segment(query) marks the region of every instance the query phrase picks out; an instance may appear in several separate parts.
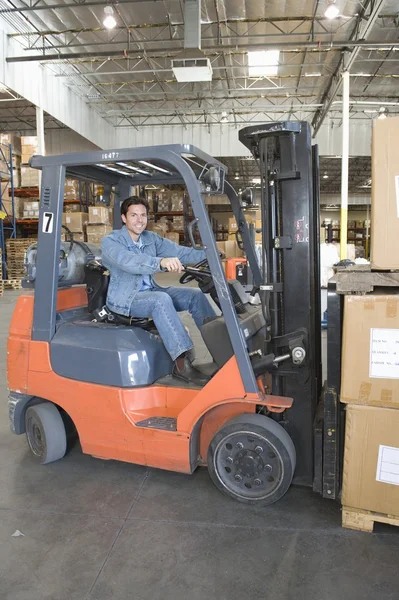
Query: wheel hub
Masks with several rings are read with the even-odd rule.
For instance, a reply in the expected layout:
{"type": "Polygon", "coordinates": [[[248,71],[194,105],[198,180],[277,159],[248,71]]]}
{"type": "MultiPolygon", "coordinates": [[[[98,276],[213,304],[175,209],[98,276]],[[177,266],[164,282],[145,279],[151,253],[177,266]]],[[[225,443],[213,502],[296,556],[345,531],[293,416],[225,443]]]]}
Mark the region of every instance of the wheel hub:
{"type": "Polygon", "coordinates": [[[215,453],[219,476],[224,485],[238,495],[248,498],[260,498],[271,494],[278,485],[282,475],[281,462],[274,448],[268,440],[256,433],[238,432],[226,438],[215,453]]]}
{"type": "Polygon", "coordinates": [[[238,460],[238,466],[243,472],[246,477],[252,478],[262,472],[264,465],[262,458],[256,454],[256,452],[248,450],[243,451],[245,452],[239,452],[240,456],[238,460]]]}

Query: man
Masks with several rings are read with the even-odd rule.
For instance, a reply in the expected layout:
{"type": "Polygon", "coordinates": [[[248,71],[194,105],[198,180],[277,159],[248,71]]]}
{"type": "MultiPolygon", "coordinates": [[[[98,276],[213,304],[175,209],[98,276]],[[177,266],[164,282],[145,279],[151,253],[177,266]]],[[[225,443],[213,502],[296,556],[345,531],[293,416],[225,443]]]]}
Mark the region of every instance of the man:
{"type": "Polygon", "coordinates": [[[198,288],[184,287],[172,287],[162,288],[155,283],[153,274],[163,271],[182,273],[183,264],[195,264],[206,258],[204,251],[181,246],[152,232],[146,230],[149,206],[147,200],[133,195],[121,204],[122,229],[113,231],[102,240],[102,263],[110,272],[110,280],[107,297],[107,305],[113,311],[119,314],[141,318],[152,318],[167,350],[175,363],[173,373],[177,377],[201,385],[205,384],[207,380],[206,376],[192,366],[187,353],[194,347],[192,342],[176,311],[189,311],[199,329],[206,318],[216,316],[214,311],[205,295],[198,288]]]}

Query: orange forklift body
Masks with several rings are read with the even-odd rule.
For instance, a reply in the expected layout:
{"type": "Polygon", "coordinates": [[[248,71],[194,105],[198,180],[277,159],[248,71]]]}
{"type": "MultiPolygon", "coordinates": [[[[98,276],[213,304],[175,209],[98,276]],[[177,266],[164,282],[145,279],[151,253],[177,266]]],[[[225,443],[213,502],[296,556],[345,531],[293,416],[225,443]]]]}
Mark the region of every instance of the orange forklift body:
{"type": "MultiPolygon", "coordinates": [[[[11,322],[8,341],[8,387],[12,391],[51,401],[65,411],[74,422],[83,452],[104,459],[113,459],[190,474],[199,465],[205,465],[208,447],[212,438],[225,422],[238,414],[255,412],[257,404],[270,406],[271,411],[279,405],[279,397],[265,395],[260,389],[258,393],[245,393],[237,362],[234,356],[218,371],[203,389],[191,389],[158,385],[129,389],[93,384],[74,380],[57,375],[51,367],[49,343],[40,341],[32,341],[32,329],[34,296],[31,291],[19,297],[11,322]],[[171,431],[139,427],[137,423],[153,416],[177,417],[177,430],[171,431]]],[[[84,287],[76,287],[57,291],[57,312],[87,305],[87,295],[84,287]]],[[[281,407],[288,408],[291,402],[281,397],[281,407]]]]}

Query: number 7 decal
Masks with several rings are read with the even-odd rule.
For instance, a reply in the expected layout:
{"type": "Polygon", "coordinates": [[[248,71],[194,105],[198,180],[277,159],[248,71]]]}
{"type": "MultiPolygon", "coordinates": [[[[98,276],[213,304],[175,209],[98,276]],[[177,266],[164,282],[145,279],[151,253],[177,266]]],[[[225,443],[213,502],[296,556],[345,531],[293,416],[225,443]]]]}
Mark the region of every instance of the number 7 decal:
{"type": "Polygon", "coordinates": [[[45,212],[43,217],[42,232],[45,233],[52,233],[53,229],[54,213],[50,212],[45,212]]]}

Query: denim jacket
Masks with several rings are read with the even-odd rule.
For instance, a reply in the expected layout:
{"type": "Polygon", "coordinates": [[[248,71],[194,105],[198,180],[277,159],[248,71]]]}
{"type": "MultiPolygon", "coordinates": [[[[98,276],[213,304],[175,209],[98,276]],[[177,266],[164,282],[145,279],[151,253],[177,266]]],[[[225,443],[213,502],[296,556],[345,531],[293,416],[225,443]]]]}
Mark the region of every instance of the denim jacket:
{"type": "Polygon", "coordinates": [[[140,238],[144,246],[141,251],[134,243],[127,229],[125,225],[119,230],[115,230],[102,239],[102,263],[110,272],[110,281],[107,296],[107,306],[115,312],[128,316],[134,296],[141,290],[144,275],[150,275],[151,284],[156,285],[153,278],[154,274],[163,270],[160,266],[161,258],[178,257],[183,264],[195,264],[206,258],[205,252],[187,247],[181,246],[152,232],[144,230],[141,234],[140,238]]]}

